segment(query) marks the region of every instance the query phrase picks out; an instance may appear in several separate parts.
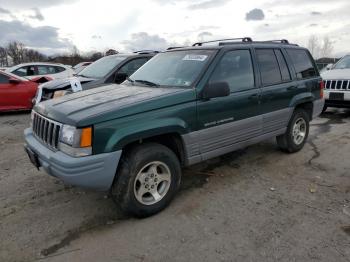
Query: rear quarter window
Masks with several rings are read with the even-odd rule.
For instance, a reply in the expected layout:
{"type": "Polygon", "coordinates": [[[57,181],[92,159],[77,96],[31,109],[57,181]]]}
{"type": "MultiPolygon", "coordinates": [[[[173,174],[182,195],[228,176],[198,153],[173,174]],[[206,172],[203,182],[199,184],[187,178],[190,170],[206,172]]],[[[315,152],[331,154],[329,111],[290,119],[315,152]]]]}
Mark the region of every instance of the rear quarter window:
{"type": "Polygon", "coordinates": [[[313,77],[318,76],[318,72],[314,66],[314,64],[311,57],[307,51],[306,50],[294,49],[287,49],[287,52],[294,66],[296,73],[297,78],[300,79],[305,79],[313,77]]]}
{"type": "Polygon", "coordinates": [[[66,70],[64,67],[55,66],[54,68],[56,73],[58,73],[62,72],[66,70]]]}

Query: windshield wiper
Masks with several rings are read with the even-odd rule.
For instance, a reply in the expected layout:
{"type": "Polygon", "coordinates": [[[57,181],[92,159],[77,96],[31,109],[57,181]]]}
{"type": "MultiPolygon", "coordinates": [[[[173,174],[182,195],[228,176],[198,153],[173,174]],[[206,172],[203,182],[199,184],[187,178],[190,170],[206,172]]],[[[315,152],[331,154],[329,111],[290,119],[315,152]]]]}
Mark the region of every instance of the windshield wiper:
{"type": "Polygon", "coordinates": [[[134,80],[134,82],[138,82],[149,86],[159,87],[160,85],[156,83],[146,80],[134,80]]]}
{"type": "Polygon", "coordinates": [[[80,73],[76,74],[76,76],[84,77],[85,78],[89,78],[89,77],[82,74],[78,74],[80,73]]]}

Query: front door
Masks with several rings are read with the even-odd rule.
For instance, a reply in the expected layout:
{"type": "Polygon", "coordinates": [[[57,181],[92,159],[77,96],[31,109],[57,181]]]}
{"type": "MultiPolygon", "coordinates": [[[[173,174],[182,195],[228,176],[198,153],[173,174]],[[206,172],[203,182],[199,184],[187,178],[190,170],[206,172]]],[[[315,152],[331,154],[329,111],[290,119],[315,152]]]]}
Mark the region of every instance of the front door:
{"type": "Polygon", "coordinates": [[[255,82],[254,67],[252,61],[252,56],[251,51],[248,47],[247,49],[231,50],[225,52],[217,64],[209,79],[208,83],[223,82],[228,82],[231,92],[229,96],[225,97],[214,98],[207,101],[203,100],[199,100],[197,105],[198,119],[198,130],[200,151],[203,160],[234,150],[235,145],[241,144],[261,134],[262,120],[260,114],[260,91],[255,82]]]}

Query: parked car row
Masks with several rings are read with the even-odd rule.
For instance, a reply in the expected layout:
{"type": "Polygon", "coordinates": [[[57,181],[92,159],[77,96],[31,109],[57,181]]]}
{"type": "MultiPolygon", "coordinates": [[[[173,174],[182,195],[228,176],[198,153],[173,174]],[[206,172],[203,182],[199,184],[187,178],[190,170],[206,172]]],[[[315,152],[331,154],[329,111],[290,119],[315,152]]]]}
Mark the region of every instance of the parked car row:
{"type": "Polygon", "coordinates": [[[80,72],[78,77],[85,91],[59,97],[54,94],[58,91],[72,92],[76,84],[69,86],[67,80],[47,82],[41,86],[42,94],[36,101],[46,100],[35,105],[31,115],[31,127],[25,130],[25,150],[34,166],[43,169],[49,174],[69,184],[108,192],[122,211],[140,217],[150,216],[164,209],[172,200],[179,188],[183,167],[191,165],[273,137],[282,151],[293,153],[302,149],[307,139],[309,131],[309,122],[320,114],[324,106],[324,85],[313,59],[308,50],[285,40],[278,41],[254,42],[250,37],[197,43],[190,47],[173,48],[158,54],[152,53],[108,56],[88,66],[80,72]]]}
{"type": "MultiPolygon", "coordinates": [[[[86,90],[110,83],[115,83],[119,84],[126,80],[126,78],[132,74],[158,52],[153,51],[149,51],[145,52],[138,52],[130,54],[119,54],[106,56],[89,65],[73,77],[78,78],[83,90],[86,90]]],[[[58,79],[46,83],[40,86],[41,89],[35,99],[36,103],[60,96],[75,92],[72,89],[71,82],[72,78],[67,78],[63,79],[58,79]]]]}

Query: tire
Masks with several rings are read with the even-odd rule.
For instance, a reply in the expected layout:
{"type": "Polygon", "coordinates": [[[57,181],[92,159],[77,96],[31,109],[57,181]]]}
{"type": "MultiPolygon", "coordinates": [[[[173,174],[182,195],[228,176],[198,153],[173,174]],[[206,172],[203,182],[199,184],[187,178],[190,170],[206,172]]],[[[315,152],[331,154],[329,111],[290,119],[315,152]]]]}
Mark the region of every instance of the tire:
{"type": "Polygon", "coordinates": [[[127,151],[121,160],[119,168],[114,182],[112,186],[111,193],[113,199],[121,211],[125,214],[132,215],[138,217],[145,217],[150,216],[159,212],[169,205],[179,188],[181,180],[181,169],[179,161],[175,153],[168,148],[162,145],[154,143],[149,143],[136,146],[127,151]]]}
{"type": "Polygon", "coordinates": [[[303,148],[308,136],[309,132],[309,115],[305,110],[301,109],[296,109],[294,112],[288,125],[286,133],[277,137],[276,139],[278,145],[282,151],[290,153],[294,153],[299,151],[303,148]],[[299,137],[298,134],[298,129],[295,125],[299,125],[299,137]]]}
{"type": "Polygon", "coordinates": [[[327,109],[328,108],[325,104],[322,110],[322,113],[324,113],[327,109]]]}

